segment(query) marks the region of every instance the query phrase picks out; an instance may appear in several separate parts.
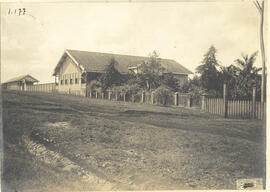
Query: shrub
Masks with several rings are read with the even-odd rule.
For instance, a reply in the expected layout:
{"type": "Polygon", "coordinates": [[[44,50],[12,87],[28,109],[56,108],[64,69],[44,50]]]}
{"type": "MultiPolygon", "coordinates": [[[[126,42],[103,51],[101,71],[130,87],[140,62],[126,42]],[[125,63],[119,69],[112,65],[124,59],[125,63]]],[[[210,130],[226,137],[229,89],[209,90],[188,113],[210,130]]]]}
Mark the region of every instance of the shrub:
{"type": "Polygon", "coordinates": [[[105,90],[112,87],[113,86],[117,86],[121,85],[122,81],[123,81],[123,77],[120,72],[116,69],[116,67],[118,64],[118,62],[114,59],[116,58],[112,58],[109,62],[109,64],[106,69],[105,73],[102,73],[102,74],[99,79],[99,80],[101,83],[102,90],[105,90]]]}
{"type": "Polygon", "coordinates": [[[168,88],[170,87],[165,86],[162,86],[158,87],[155,91],[155,95],[157,99],[158,103],[159,103],[165,106],[166,105],[168,105],[168,101],[171,96],[173,96],[173,92],[172,89],[168,88]]]}
{"type": "Polygon", "coordinates": [[[110,89],[114,92],[118,92],[121,96],[124,96],[125,93],[132,101],[134,101],[134,97],[141,95],[142,90],[138,84],[127,84],[120,86],[115,86],[111,88],[113,89],[110,89]],[[133,95],[133,99],[132,97],[133,95]]]}
{"type": "Polygon", "coordinates": [[[88,83],[86,88],[87,92],[94,91],[101,92],[102,90],[102,86],[100,82],[96,80],[93,80],[93,82],[92,80],[89,84],[88,83]]]}

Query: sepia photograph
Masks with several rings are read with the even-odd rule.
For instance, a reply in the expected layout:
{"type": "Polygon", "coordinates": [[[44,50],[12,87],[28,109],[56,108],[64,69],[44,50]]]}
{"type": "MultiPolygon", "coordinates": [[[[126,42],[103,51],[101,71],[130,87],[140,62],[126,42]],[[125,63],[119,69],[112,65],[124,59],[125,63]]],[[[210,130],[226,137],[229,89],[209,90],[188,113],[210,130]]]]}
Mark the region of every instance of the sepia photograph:
{"type": "Polygon", "coordinates": [[[52,1],[38,2],[1,2],[1,55],[1,162],[1,191],[6,192],[126,191],[185,190],[267,190],[266,161],[267,76],[268,0],[172,1],[117,1],[52,1]]]}

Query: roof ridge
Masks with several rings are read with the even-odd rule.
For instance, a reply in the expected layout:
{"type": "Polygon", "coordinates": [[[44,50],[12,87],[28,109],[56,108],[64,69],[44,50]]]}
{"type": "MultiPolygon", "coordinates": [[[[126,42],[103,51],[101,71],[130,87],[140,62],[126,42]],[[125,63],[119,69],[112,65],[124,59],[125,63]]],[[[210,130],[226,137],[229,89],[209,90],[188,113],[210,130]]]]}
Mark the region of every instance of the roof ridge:
{"type": "MultiPolygon", "coordinates": [[[[122,56],[138,57],[148,58],[149,56],[134,55],[126,54],[111,53],[105,52],[88,51],[83,50],[71,49],[64,49],[67,51],[75,51],[82,52],[93,53],[108,54],[122,56]]],[[[171,59],[170,59],[159,57],[160,59],[165,60],[169,60],[177,62],[175,60],[171,59]]]]}
{"type": "Polygon", "coordinates": [[[142,57],[147,58],[148,56],[133,55],[125,54],[110,53],[106,52],[102,52],[90,51],[80,50],[70,49],[66,49],[66,51],[73,51],[84,52],[91,53],[106,54],[114,55],[123,56],[138,57],[142,57]]]}
{"type": "MultiPolygon", "coordinates": [[[[121,72],[126,73],[128,72],[128,67],[132,66],[137,63],[147,60],[150,56],[142,56],[130,55],[111,53],[98,52],[81,50],[71,49],[65,49],[64,53],[58,63],[54,70],[54,74],[52,75],[55,75],[57,70],[58,70],[63,61],[65,53],[71,57],[75,60],[74,62],[78,63],[78,65],[83,67],[86,71],[104,71],[105,66],[110,62],[108,61],[110,57],[114,57],[118,61],[120,65],[118,70],[121,72]]],[[[176,61],[172,59],[163,58],[159,57],[160,60],[162,65],[167,67],[170,72],[177,73],[188,74],[192,74],[192,72],[181,64],[176,61]]]]}
{"type": "Polygon", "coordinates": [[[30,76],[30,77],[38,82],[38,80],[29,74],[24,74],[26,75],[20,75],[16,77],[11,78],[4,82],[5,83],[14,82],[24,78],[28,76],[30,76]]]}

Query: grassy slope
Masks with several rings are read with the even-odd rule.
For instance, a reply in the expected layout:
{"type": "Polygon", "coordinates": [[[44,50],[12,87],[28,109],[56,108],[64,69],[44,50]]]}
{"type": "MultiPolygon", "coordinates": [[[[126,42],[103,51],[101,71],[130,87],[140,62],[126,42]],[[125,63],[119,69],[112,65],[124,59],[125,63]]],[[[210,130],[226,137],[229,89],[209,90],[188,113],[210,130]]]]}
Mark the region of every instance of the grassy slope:
{"type": "Polygon", "coordinates": [[[81,190],[90,189],[91,183],[86,184],[73,174],[51,166],[37,160],[26,151],[21,139],[23,134],[29,136],[36,131],[55,142],[47,146],[50,150],[58,151],[82,167],[111,182],[116,184],[116,189],[152,189],[234,189],[236,178],[263,177],[265,168],[264,138],[263,123],[259,121],[225,119],[193,110],[177,107],[164,107],[97,100],[67,96],[10,92],[3,92],[4,117],[5,167],[4,179],[7,187],[20,189],[44,189],[49,187],[81,190]],[[66,126],[57,127],[57,122],[64,122],[66,126]]]}

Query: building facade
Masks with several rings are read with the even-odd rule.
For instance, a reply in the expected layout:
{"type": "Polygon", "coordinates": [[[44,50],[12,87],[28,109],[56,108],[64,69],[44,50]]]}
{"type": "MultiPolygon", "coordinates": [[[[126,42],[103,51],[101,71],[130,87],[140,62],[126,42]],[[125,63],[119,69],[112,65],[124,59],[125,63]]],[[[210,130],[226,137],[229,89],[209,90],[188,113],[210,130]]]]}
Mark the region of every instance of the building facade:
{"type": "Polygon", "coordinates": [[[82,78],[82,71],[70,57],[65,57],[65,58],[62,65],[59,68],[59,70],[56,75],[57,79],[57,90],[58,92],[66,94],[83,95],[85,91],[86,85],[86,83],[83,83],[82,78]]]}
{"type": "MultiPolygon", "coordinates": [[[[117,62],[116,68],[120,73],[125,75],[133,72],[137,70],[138,66],[143,62],[147,61],[148,57],[135,56],[104,53],[92,52],[73,50],[65,50],[59,61],[56,66],[53,74],[56,80],[57,90],[60,93],[78,95],[85,95],[87,86],[93,80],[97,80],[100,75],[105,72],[108,65],[111,59],[114,58],[117,62]]],[[[167,73],[171,73],[182,83],[187,81],[189,74],[193,73],[180,64],[173,60],[165,59],[161,59],[161,65],[165,68],[167,73]]]]}
{"type": "Polygon", "coordinates": [[[30,75],[24,75],[22,76],[16,77],[11,79],[4,83],[3,84],[3,88],[5,89],[14,90],[27,91],[28,89],[28,87],[32,86],[39,81],[30,75]]]}

